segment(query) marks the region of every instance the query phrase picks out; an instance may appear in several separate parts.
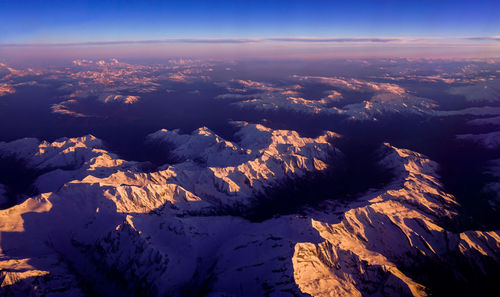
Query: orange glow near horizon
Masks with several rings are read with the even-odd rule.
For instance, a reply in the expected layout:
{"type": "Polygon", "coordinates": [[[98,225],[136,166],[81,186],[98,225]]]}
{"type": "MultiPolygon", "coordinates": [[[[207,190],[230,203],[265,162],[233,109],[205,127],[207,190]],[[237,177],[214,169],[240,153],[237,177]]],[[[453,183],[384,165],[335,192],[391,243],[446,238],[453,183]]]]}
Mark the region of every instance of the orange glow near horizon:
{"type": "Polygon", "coordinates": [[[226,59],[318,59],[341,58],[390,58],[395,57],[418,58],[500,58],[500,45],[497,41],[487,42],[437,42],[432,40],[416,41],[406,41],[402,39],[395,42],[331,42],[292,41],[266,41],[233,43],[217,42],[179,42],[165,43],[161,42],[120,44],[104,44],[44,45],[38,44],[28,45],[0,45],[0,55],[3,59],[11,61],[22,61],[55,60],[81,58],[118,58],[157,59],[186,57],[217,60],[226,59]]]}

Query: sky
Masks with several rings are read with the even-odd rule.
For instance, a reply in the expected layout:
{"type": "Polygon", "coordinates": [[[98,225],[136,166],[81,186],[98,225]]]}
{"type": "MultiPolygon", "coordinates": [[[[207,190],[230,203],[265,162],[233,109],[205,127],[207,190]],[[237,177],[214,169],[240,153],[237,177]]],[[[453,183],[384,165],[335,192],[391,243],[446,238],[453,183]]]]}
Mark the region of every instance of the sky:
{"type": "Polygon", "coordinates": [[[375,52],[384,52],[384,44],[391,44],[392,48],[385,45],[389,53],[395,53],[393,44],[397,44],[403,56],[408,52],[410,42],[415,53],[424,46],[432,52],[447,52],[446,48],[462,46],[453,50],[481,56],[495,55],[498,48],[500,32],[500,1],[410,1],[184,1],[10,1],[0,0],[0,55],[24,55],[31,56],[44,53],[106,55],[112,52],[129,55],[154,55],[165,50],[173,55],[185,54],[195,54],[235,53],[250,48],[258,54],[272,55],[284,50],[296,55],[332,52],[332,46],[341,52],[350,46],[361,54],[370,52],[369,48],[375,48],[375,52]],[[375,40],[368,38],[388,38],[396,38],[388,41],[383,39],[375,40]],[[40,48],[41,44],[52,49],[40,48]]]}

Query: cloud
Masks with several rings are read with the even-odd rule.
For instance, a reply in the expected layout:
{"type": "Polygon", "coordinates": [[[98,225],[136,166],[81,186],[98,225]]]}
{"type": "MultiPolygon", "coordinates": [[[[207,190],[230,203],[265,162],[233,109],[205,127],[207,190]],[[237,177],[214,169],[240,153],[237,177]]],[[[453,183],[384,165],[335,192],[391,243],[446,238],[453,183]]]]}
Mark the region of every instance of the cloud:
{"type": "Polygon", "coordinates": [[[497,117],[491,117],[475,119],[467,122],[468,124],[473,125],[491,125],[500,126],[500,116],[495,116],[497,117]]]}
{"type": "Polygon", "coordinates": [[[500,147],[500,131],[495,131],[497,132],[493,132],[482,134],[465,134],[457,135],[457,139],[463,140],[467,140],[481,145],[489,149],[494,149],[500,147]]]}
{"type": "Polygon", "coordinates": [[[237,44],[260,43],[268,42],[275,43],[334,43],[366,43],[370,44],[385,43],[420,43],[424,42],[441,43],[461,43],[469,41],[476,41],[480,42],[491,41],[500,41],[500,36],[476,36],[474,37],[381,37],[280,37],[258,38],[171,38],[143,40],[115,40],[93,41],[70,42],[36,43],[0,43],[0,47],[60,47],[83,46],[98,46],[121,45],[148,44],[237,44]]]}
{"type": "Polygon", "coordinates": [[[95,46],[118,45],[148,44],[192,43],[207,44],[236,44],[260,42],[266,39],[238,38],[199,38],[197,39],[181,38],[179,39],[164,39],[142,40],[127,40],[105,41],[94,41],[72,42],[39,43],[0,43],[0,47],[49,47],[82,46],[95,46]]]}
{"type": "Polygon", "coordinates": [[[455,95],[461,95],[465,97],[469,101],[487,101],[492,102],[500,100],[500,79],[492,79],[494,80],[489,80],[472,85],[464,86],[453,87],[448,90],[448,93],[455,95]]]}
{"type": "Polygon", "coordinates": [[[434,114],[438,116],[459,116],[463,115],[478,116],[500,116],[500,107],[486,106],[482,106],[480,107],[471,107],[459,110],[441,111],[435,111],[434,114]]]}
{"type": "Polygon", "coordinates": [[[477,41],[500,41],[500,36],[480,36],[478,37],[469,37],[463,38],[464,40],[477,41]]]}
{"type": "Polygon", "coordinates": [[[407,41],[407,38],[396,38],[398,37],[390,38],[339,38],[331,37],[333,38],[310,37],[285,37],[281,38],[272,38],[264,39],[265,41],[286,42],[301,42],[324,43],[339,43],[354,42],[358,43],[360,42],[377,43],[398,42],[407,41]]]}

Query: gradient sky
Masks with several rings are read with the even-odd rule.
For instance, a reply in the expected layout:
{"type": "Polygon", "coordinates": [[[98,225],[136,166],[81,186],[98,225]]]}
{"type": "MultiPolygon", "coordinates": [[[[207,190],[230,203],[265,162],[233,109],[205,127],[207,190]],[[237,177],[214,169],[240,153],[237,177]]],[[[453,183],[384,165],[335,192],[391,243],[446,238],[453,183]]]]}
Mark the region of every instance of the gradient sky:
{"type": "Polygon", "coordinates": [[[111,41],[133,41],[184,38],[247,38],[291,37],[477,37],[500,35],[500,1],[416,1],[237,1],[70,1],[10,1],[0,0],[0,47],[15,44],[66,43],[81,43],[111,41]]]}
{"type": "Polygon", "coordinates": [[[0,1],[0,41],[5,42],[21,42],[44,41],[43,42],[149,39],[176,37],[260,37],[283,36],[433,36],[480,36],[500,34],[500,1],[312,1],[130,1],[0,1]]]}

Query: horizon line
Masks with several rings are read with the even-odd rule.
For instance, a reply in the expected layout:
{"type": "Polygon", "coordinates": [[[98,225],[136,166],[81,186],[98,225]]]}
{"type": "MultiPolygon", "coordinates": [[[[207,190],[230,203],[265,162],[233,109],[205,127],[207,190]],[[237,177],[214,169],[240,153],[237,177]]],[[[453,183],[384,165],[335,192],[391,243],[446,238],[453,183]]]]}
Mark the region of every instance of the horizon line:
{"type": "Polygon", "coordinates": [[[290,43],[294,42],[301,43],[354,43],[377,44],[417,44],[424,41],[440,44],[440,42],[461,41],[461,43],[474,41],[479,42],[500,42],[500,36],[493,35],[491,36],[464,36],[442,37],[309,37],[305,36],[301,37],[276,37],[254,38],[169,38],[157,39],[135,40],[115,40],[93,41],[69,42],[0,42],[0,47],[61,47],[84,46],[97,46],[116,45],[139,44],[163,44],[167,43],[190,44],[231,44],[268,43],[290,43]]]}

